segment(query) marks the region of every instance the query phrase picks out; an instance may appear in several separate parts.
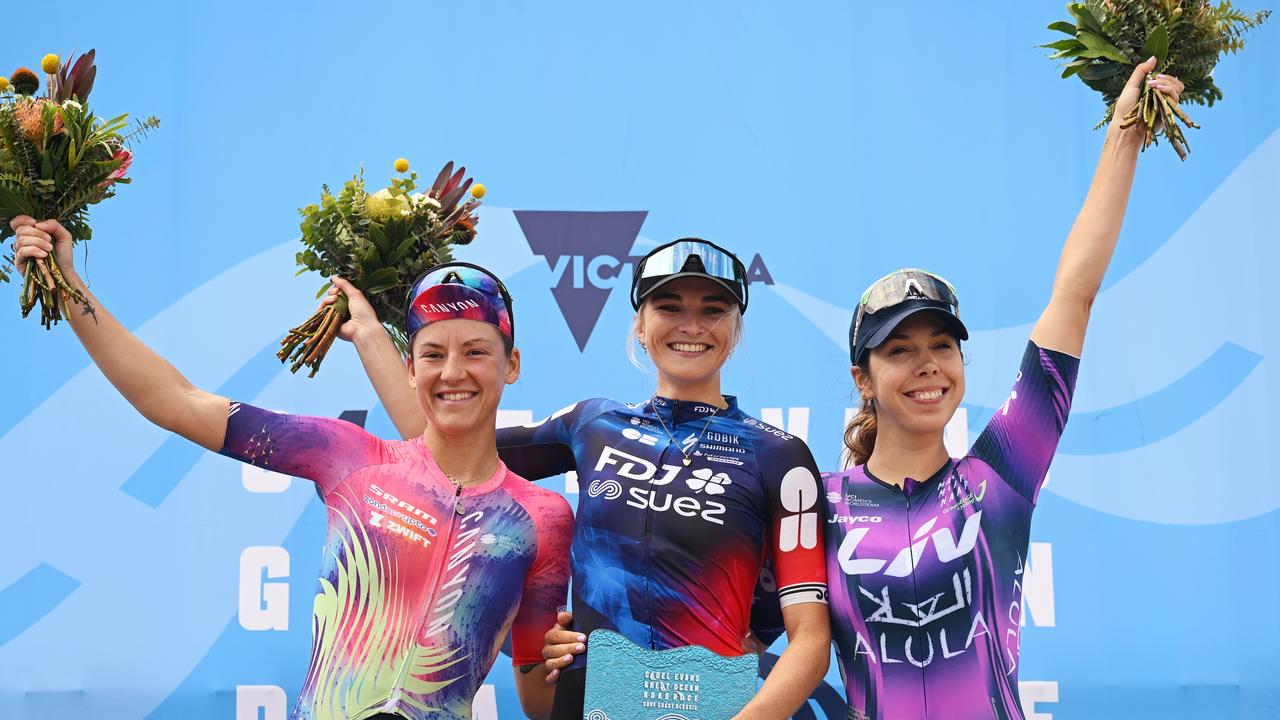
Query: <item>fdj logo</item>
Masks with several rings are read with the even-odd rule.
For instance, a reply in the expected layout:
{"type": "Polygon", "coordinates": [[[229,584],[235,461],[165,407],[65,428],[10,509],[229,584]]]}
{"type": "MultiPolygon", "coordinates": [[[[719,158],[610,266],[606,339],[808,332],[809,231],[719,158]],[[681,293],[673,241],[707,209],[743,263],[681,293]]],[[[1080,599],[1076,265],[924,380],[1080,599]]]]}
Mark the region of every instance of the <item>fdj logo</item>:
{"type": "MultiPolygon", "coordinates": [[[[580,350],[584,349],[615,285],[629,286],[632,269],[641,256],[632,256],[630,252],[646,216],[646,211],[609,212],[530,211],[514,211],[515,216],[533,253],[545,259],[553,275],[552,293],[580,350]]],[[[761,257],[757,253],[748,265],[747,283],[762,282],[771,285],[773,280],[761,257]]]]}
{"type": "MultiPolygon", "coordinates": [[[[678,483],[671,488],[661,487],[671,485],[681,472],[681,466],[667,465],[658,466],[647,460],[605,445],[593,470],[597,475],[609,471],[617,478],[646,484],[628,487],[626,504],[632,507],[660,512],[673,512],[684,517],[700,516],[705,521],[719,525],[725,524],[722,518],[727,509],[724,504],[708,498],[702,499],[684,494],[678,483]]],[[[685,485],[696,494],[719,495],[725,493],[725,486],[733,484],[727,475],[706,469],[692,471],[692,476],[685,479],[685,485]]],[[[623,485],[613,478],[598,478],[588,487],[588,495],[593,498],[602,496],[607,500],[615,500],[623,495],[623,485]]]]}

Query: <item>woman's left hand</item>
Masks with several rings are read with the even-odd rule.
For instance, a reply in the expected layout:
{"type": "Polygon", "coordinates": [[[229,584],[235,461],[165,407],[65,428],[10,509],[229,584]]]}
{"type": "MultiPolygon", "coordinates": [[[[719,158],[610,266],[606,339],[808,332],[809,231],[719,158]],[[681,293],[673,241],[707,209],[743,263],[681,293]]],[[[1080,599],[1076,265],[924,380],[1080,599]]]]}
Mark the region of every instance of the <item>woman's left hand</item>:
{"type": "MultiPolygon", "coordinates": [[[[1156,60],[1153,56],[1135,68],[1116,103],[1112,124],[1120,122],[1138,103],[1144,84],[1165,94],[1176,105],[1179,101],[1180,95],[1185,89],[1184,85],[1176,76],[1159,74],[1148,80],[1147,75],[1155,68],[1156,60]]],[[[1158,118],[1156,130],[1160,129],[1158,118]]],[[[1132,127],[1141,127],[1140,123],[1132,127]]]]}

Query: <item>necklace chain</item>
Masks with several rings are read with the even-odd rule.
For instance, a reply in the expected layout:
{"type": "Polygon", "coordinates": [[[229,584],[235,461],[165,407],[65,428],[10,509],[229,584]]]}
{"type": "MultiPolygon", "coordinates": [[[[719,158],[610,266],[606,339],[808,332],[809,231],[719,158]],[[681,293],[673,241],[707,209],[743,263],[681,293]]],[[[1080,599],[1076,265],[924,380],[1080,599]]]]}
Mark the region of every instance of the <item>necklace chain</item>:
{"type": "MultiPolygon", "coordinates": [[[[442,473],[454,484],[456,489],[455,494],[455,510],[457,514],[462,515],[466,512],[464,504],[461,499],[462,491],[464,487],[463,483],[456,477],[440,468],[442,473]]],[[[499,459],[498,455],[494,455],[493,469],[486,474],[482,475],[480,479],[483,480],[491,476],[497,467],[499,459]]]]}
{"type": "MultiPolygon", "coordinates": [[[[671,430],[667,428],[662,418],[661,413],[655,408],[655,415],[659,421],[660,425],[668,437],[670,441],[682,455],[683,464],[686,468],[691,465],[692,461],[682,445],[675,438],[671,430]]],[[[699,445],[709,426],[716,416],[714,411],[708,418],[701,431],[689,448],[691,452],[699,445]]],[[[675,422],[675,409],[673,406],[673,429],[675,422]]],[[[651,399],[651,405],[656,404],[651,399]]]]}

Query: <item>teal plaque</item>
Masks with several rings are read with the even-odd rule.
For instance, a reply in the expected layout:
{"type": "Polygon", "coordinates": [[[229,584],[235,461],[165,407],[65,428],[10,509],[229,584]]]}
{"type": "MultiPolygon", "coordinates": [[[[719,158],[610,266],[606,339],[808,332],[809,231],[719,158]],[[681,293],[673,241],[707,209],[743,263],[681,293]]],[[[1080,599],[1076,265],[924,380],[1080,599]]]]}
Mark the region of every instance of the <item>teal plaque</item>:
{"type": "Polygon", "coordinates": [[[738,713],[757,691],[758,657],[752,654],[735,657],[722,657],[700,646],[693,646],[661,651],[645,650],[616,633],[606,630],[596,630],[590,633],[583,720],[728,720],[738,713]]]}

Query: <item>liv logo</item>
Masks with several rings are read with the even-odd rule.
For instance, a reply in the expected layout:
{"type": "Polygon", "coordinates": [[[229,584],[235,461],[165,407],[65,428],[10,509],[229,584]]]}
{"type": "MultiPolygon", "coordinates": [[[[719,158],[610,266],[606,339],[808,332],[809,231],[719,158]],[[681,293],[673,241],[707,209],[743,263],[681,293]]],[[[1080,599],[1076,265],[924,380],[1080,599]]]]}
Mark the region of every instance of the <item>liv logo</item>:
{"type": "MultiPolygon", "coordinates": [[[[583,351],[615,286],[629,287],[632,269],[641,256],[631,256],[630,252],[647,215],[647,211],[590,212],[566,211],[518,211],[514,214],[533,253],[545,259],[553,275],[552,293],[580,350],[583,351]]],[[[773,280],[758,253],[748,265],[747,282],[773,284],[773,280]]]]}

